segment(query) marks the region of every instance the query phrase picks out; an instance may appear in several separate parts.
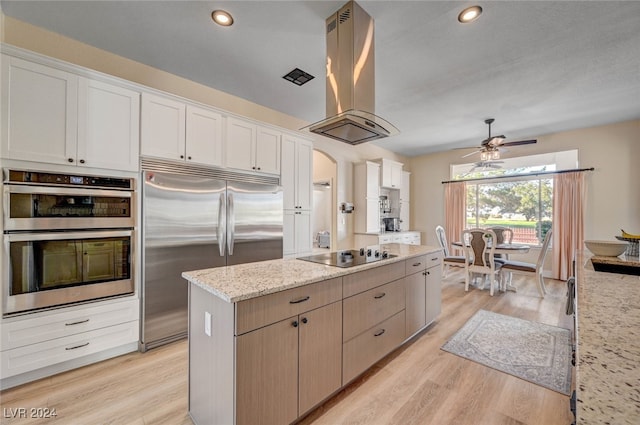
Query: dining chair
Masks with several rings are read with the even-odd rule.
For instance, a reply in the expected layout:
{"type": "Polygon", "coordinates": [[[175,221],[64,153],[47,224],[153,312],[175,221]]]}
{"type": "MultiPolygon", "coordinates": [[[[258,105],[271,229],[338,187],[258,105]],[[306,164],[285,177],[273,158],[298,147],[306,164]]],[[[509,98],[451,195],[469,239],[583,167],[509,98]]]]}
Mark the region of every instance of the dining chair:
{"type": "Polygon", "coordinates": [[[443,249],[444,253],[444,257],[442,263],[442,276],[446,278],[447,271],[450,266],[459,267],[464,267],[465,263],[465,256],[458,256],[450,255],[449,248],[446,237],[445,229],[441,225],[437,225],[435,230],[436,234],[439,244],[443,249]]]}
{"type": "MultiPolygon", "coordinates": [[[[496,243],[499,244],[508,243],[512,243],[513,238],[514,234],[513,229],[509,228],[505,226],[493,226],[488,229],[495,231],[494,232],[496,235],[496,243]]],[[[501,254],[495,254],[495,258],[508,259],[508,254],[501,254]]]]}
{"type": "Polygon", "coordinates": [[[468,291],[470,278],[471,273],[478,273],[488,276],[490,280],[490,295],[493,296],[496,276],[501,277],[499,273],[503,264],[494,258],[496,235],[491,229],[485,229],[475,228],[469,229],[463,231],[463,248],[466,260],[465,265],[465,291],[468,291]]]}
{"type": "Polygon", "coordinates": [[[548,250],[551,239],[552,231],[550,228],[546,234],[536,264],[517,261],[505,260],[501,268],[501,273],[509,272],[509,283],[511,280],[511,274],[514,273],[522,274],[532,276],[536,276],[538,281],[538,289],[541,297],[544,298],[546,291],[543,274],[544,263],[548,250]]]}

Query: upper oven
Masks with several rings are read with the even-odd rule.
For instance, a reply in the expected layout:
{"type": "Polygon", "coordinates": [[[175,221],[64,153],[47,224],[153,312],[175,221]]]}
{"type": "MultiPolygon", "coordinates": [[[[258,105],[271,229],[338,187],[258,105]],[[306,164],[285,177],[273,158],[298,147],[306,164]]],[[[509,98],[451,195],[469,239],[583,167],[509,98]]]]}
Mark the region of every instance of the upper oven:
{"type": "Polygon", "coordinates": [[[28,171],[4,170],[3,201],[3,239],[2,316],[26,313],[81,302],[87,302],[117,296],[129,295],[135,292],[133,271],[134,245],[134,179],[59,174],[28,171]]]}
{"type": "Polygon", "coordinates": [[[68,175],[10,170],[5,170],[4,193],[4,232],[21,231],[75,229],[115,228],[133,227],[132,201],[133,179],[68,175]]]}

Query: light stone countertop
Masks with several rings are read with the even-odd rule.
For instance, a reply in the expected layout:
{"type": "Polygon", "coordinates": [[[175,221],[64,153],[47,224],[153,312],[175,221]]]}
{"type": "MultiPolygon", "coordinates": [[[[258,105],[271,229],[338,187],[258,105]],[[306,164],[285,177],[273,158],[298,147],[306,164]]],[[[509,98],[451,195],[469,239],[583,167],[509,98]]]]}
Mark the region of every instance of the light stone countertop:
{"type": "Polygon", "coordinates": [[[577,425],[604,424],[640,424],[640,276],[600,272],[593,271],[590,251],[580,251],[576,257],[578,334],[577,369],[577,425]]]}
{"type": "Polygon", "coordinates": [[[400,261],[413,257],[442,251],[441,247],[418,245],[390,244],[382,244],[380,250],[386,250],[390,254],[398,255],[396,257],[358,266],[346,268],[324,265],[296,259],[280,259],[192,271],[183,272],[182,276],[189,281],[225,301],[232,303],[309,284],[400,261]]]}

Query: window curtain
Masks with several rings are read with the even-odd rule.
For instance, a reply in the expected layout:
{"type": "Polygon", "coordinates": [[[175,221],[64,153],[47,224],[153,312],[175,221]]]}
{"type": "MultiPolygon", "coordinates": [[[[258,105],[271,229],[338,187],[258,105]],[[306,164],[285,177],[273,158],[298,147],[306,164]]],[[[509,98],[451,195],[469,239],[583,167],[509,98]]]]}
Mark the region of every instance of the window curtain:
{"type": "Polygon", "coordinates": [[[462,231],[465,229],[466,207],[466,184],[463,182],[453,182],[445,185],[445,221],[444,226],[447,240],[449,252],[452,252],[450,242],[461,240],[462,231]]]}
{"type": "Polygon", "coordinates": [[[582,248],[584,240],[584,219],[586,200],[586,191],[585,174],[581,172],[570,172],[555,175],[553,193],[553,221],[552,248],[552,271],[554,279],[567,280],[573,273],[572,265],[575,251],[582,248]]]}

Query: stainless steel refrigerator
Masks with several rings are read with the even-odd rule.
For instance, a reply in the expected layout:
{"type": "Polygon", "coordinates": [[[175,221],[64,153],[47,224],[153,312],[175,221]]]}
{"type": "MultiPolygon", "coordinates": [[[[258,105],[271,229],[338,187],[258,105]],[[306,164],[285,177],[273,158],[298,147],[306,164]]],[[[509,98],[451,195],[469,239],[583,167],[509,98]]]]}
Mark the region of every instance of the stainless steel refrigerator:
{"type": "Polygon", "coordinates": [[[142,351],[186,337],[188,323],[187,282],[180,274],[185,271],[282,258],[283,206],[282,188],[276,183],[226,180],[209,176],[181,174],[147,170],[143,172],[142,205],[142,313],[140,347],[142,351]]]}

